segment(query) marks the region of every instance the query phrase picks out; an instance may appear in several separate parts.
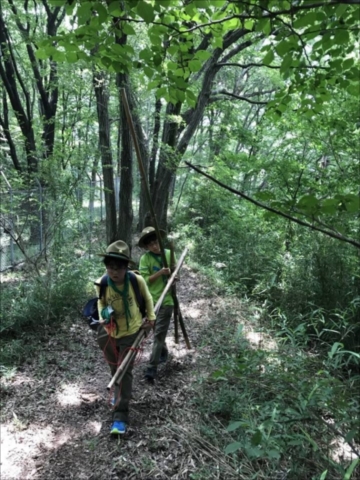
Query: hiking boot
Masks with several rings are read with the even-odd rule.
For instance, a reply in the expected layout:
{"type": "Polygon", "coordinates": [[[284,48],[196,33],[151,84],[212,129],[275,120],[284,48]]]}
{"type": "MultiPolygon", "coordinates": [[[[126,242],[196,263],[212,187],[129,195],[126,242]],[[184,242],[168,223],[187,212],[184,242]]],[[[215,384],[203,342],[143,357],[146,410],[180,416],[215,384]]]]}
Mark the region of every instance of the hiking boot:
{"type": "Polygon", "coordinates": [[[146,380],[150,381],[148,382],[153,382],[156,377],[157,369],[154,367],[148,367],[146,371],[144,376],[146,380]]]}
{"type": "Polygon", "coordinates": [[[125,434],[126,432],[127,426],[125,422],[119,421],[114,421],[111,427],[110,432],[111,435],[118,435],[125,434]]]}
{"type": "Polygon", "coordinates": [[[166,349],[162,350],[159,360],[159,363],[165,363],[168,359],[168,351],[167,349],[165,350],[166,349]]]}

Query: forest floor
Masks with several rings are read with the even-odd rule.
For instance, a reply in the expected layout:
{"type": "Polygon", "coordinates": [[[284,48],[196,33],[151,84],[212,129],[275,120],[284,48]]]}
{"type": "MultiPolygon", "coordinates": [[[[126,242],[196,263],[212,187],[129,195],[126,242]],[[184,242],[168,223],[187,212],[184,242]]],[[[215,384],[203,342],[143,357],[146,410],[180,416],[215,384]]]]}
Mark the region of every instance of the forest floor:
{"type": "Polygon", "coordinates": [[[110,371],[97,345],[95,335],[87,326],[82,318],[65,319],[56,336],[47,331],[43,332],[37,353],[25,363],[11,379],[3,380],[2,391],[3,399],[1,417],[1,480],[56,480],[60,479],[129,480],[205,479],[198,473],[204,465],[211,465],[217,473],[212,478],[229,479],[239,478],[231,457],[205,440],[199,430],[197,406],[193,400],[195,384],[203,373],[210,375],[209,359],[211,352],[200,343],[212,317],[221,306],[222,299],[213,294],[189,267],[183,266],[181,281],[178,286],[178,294],[192,349],[187,351],[182,335],[178,345],[174,344],[173,324],[170,329],[167,341],[170,353],[167,363],[160,366],[157,380],[151,385],[142,377],[151,350],[152,340],[150,336],[145,342],[134,367],[133,397],[130,407],[131,419],[127,434],[114,438],[109,435],[111,420],[110,394],[105,390],[110,378],[110,371]]]}

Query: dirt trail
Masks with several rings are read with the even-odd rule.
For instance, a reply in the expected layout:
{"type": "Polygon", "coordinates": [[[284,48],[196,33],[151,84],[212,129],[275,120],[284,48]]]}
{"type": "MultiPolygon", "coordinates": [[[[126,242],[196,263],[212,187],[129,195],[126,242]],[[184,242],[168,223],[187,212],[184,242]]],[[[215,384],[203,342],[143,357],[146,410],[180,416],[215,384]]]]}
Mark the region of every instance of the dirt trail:
{"type": "MultiPolygon", "coordinates": [[[[196,274],[184,265],[182,272],[182,280],[178,287],[178,294],[192,347],[192,351],[187,351],[182,336],[178,346],[173,343],[173,326],[167,336],[170,355],[168,362],[160,367],[158,379],[154,385],[149,385],[143,378],[143,371],[150,353],[151,341],[145,343],[143,352],[138,356],[134,373],[134,389],[131,407],[131,422],[127,435],[115,439],[110,437],[111,409],[106,385],[110,379],[109,369],[95,341],[95,336],[80,318],[63,325],[61,332],[56,338],[45,333],[46,343],[42,342],[37,355],[29,361],[3,389],[6,395],[3,403],[1,433],[1,480],[114,479],[128,480],[133,479],[189,479],[207,455],[213,458],[218,453],[202,442],[195,430],[197,410],[192,405],[192,381],[196,377],[202,352],[199,343],[200,333],[209,321],[210,302],[205,287],[201,286],[196,274]]],[[[226,478],[233,478],[230,470],[226,478]]]]}

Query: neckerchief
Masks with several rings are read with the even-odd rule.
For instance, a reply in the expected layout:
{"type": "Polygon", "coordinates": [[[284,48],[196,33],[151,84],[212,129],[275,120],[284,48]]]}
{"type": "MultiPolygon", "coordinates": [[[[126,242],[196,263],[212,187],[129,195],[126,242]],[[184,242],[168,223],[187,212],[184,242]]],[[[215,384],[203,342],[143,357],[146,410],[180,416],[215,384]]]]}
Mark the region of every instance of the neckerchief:
{"type": "Polygon", "coordinates": [[[123,302],[125,313],[126,320],[127,330],[129,330],[129,320],[131,317],[130,309],[128,300],[129,288],[129,276],[128,271],[125,275],[124,283],[124,287],[122,291],[117,288],[115,283],[108,276],[108,285],[116,292],[121,296],[123,302]]]}

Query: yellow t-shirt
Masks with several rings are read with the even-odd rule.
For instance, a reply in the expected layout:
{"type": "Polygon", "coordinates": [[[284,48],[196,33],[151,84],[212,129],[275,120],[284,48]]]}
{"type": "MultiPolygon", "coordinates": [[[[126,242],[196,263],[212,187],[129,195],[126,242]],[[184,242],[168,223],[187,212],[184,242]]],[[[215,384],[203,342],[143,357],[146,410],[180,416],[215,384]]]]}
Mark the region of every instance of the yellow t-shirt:
{"type": "MultiPolygon", "coordinates": [[[[98,300],[98,305],[99,317],[101,320],[101,311],[106,307],[110,305],[114,311],[112,314],[117,325],[117,332],[105,325],[103,326],[111,337],[119,338],[133,334],[138,331],[142,324],[142,315],[138,306],[135,293],[130,282],[129,285],[129,294],[128,299],[131,318],[129,320],[129,327],[127,330],[127,326],[125,312],[121,295],[115,291],[112,287],[108,286],[106,287],[105,298],[98,300]]],[[[156,319],[152,297],[144,280],[141,276],[136,275],[140,291],[145,300],[146,312],[146,316],[148,320],[153,321],[156,319]]],[[[116,284],[116,288],[122,292],[124,285],[116,284]]],[[[97,296],[100,292],[100,287],[96,285],[97,296]]],[[[96,281],[96,283],[100,284],[101,278],[96,281]]]]}

